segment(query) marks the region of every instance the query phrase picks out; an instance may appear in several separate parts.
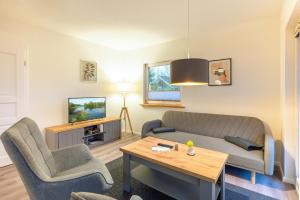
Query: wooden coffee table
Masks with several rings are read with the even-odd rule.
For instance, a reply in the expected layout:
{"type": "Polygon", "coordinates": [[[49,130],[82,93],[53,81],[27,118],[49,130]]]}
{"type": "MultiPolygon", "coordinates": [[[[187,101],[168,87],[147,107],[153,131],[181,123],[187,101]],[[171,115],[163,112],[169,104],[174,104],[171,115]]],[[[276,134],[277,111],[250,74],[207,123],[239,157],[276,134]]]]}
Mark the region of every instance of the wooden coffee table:
{"type": "Polygon", "coordinates": [[[144,184],[170,196],[176,199],[185,200],[214,200],[218,198],[224,200],[225,198],[225,164],[228,158],[228,154],[223,153],[201,148],[195,147],[196,152],[196,156],[190,156],[186,154],[187,150],[187,146],[182,144],[152,137],[145,138],[120,148],[123,153],[123,190],[130,193],[131,189],[130,182],[131,176],[144,184]],[[158,143],[162,143],[172,145],[179,144],[178,152],[173,149],[170,152],[155,152],[151,150],[151,147],[156,146],[158,143]],[[140,164],[137,168],[131,169],[131,161],[134,161],[140,164]]]}

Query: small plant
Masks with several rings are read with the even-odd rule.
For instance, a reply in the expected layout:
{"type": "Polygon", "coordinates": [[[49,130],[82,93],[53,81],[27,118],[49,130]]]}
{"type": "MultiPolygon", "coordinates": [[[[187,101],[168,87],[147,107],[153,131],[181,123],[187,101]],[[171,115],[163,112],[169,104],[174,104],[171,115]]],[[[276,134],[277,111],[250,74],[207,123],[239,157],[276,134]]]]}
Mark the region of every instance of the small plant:
{"type": "Polygon", "coordinates": [[[191,148],[195,145],[194,144],[192,140],[190,140],[186,142],[186,145],[190,148],[191,148]]]}
{"type": "Polygon", "coordinates": [[[194,144],[192,140],[190,140],[186,142],[186,144],[188,147],[187,154],[190,156],[194,156],[196,153],[195,149],[193,148],[194,146],[194,144]]]}

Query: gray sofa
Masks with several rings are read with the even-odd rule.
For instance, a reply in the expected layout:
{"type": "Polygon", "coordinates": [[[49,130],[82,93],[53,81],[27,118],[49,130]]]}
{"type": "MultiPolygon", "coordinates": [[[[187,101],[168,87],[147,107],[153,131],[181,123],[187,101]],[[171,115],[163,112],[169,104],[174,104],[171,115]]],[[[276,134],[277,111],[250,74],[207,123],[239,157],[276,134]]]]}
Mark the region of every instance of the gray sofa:
{"type": "Polygon", "coordinates": [[[1,135],[1,139],[7,152],[18,171],[29,195],[31,200],[69,200],[71,192],[85,192],[102,193],[111,187],[113,183],[113,180],[108,170],[102,161],[93,157],[86,145],[78,145],[65,148],[55,151],[50,151],[44,141],[40,131],[35,122],[28,118],[24,118],[7,130],[1,135]]]}
{"type": "Polygon", "coordinates": [[[255,173],[257,172],[269,175],[273,175],[274,165],[274,141],[271,135],[266,133],[264,125],[262,121],[256,118],[241,116],[221,115],[215,114],[197,113],[174,111],[168,111],[163,114],[162,120],[155,120],[147,122],[143,125],[142,132],[142,137],[151,136],[178,142],[180,143],[184,143],[189,140],[193,140],[195,145],[196,146],[213,150],[224,152],[229,154],[229,158],[227,164],[230,165],[252,171],[252,182],[255,182],[255,173]],[[224,140],[224,136],[238,136],[251,141],[260,145],[264,145],[264,151],[248,151],[224,140]],[[153,128],[164,127],[176,128],[176,132],[170,132],[155,134],[152,131],[153,128]]]}

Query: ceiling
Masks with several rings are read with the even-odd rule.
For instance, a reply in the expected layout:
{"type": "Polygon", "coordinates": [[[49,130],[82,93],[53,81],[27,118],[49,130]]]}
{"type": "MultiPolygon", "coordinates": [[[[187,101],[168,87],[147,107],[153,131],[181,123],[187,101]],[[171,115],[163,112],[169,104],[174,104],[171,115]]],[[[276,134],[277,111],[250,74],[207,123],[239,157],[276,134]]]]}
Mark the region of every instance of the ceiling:
{"type": "MultiPolygon", "coordinates": [[[[126,50],[139,48],[185,37],[186,33],[187,0],[0,0],[0,13],[5,16],[54,31],[120,50],[126,50]]],[[[252,20],[266,17],[279,16],[281,10],[282,0],[190,0],[191,31],[194,34],[200,32],[207,32],[245,22],[252,20]]]]}

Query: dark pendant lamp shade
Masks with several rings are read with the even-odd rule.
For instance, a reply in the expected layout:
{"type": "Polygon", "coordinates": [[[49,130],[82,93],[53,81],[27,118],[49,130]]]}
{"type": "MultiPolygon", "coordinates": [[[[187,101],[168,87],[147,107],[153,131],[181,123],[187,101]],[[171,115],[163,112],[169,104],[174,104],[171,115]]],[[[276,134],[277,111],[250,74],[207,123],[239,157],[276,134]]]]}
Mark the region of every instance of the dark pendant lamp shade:
{"type": "Polygon", "coordinates": [[[193,85],[207,85],[208,83],[209,68],[209,64],[208,60],[195,58],[191,58],[187,59],[183,59],[177,60],[171,62],[170,66],[171,84],[174,85],[180,85],[184,86],[193,85]]]}

